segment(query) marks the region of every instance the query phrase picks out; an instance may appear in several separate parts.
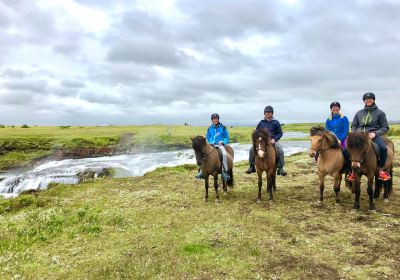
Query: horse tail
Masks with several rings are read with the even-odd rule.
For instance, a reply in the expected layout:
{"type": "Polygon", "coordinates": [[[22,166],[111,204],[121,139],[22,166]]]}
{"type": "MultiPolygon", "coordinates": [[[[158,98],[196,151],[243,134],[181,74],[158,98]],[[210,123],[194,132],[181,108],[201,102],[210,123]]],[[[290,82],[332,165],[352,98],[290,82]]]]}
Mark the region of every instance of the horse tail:
{"type": "Polygon", "coordinates": [[[229,168],[228,173],[230,177],[231,178],[227,181],[227,185],[230,187],[233,187],[234,183],[233,170],[234,169],[230,169],[229,168]]]}

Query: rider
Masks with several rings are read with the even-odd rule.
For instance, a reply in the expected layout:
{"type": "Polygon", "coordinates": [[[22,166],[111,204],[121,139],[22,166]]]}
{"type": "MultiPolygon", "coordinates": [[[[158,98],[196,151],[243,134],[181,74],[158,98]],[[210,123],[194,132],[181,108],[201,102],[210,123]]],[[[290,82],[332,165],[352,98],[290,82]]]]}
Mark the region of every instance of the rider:
{"type": "MultiPolygon", "coordinates": [[[[229,181],[230,177],[228,173],[227,158],[227,154],[224,145],[228,144],[229,140],[229,136],[227,128],[223,124],[219,122],[219,116],[217,113],[213,113],[211,116],[212,125],[208,128],[206,136],[207,142],[212,145],[221,150],[223,158],[222,161],[223,166],[221,174],[224,181],[229,181]]],[[[204,178],[201,169],[198,174],[194,178],[200,179],[204,178]]]]}
{"type": "MultiPolygon", "coordinates": [[[[264,128],[267,129],[271,136],[271,143],[276,145],[278,155],[277,172],[278,175],[286,176],[287,174],[283,168],[284,166],[284,151],[282,145],[278,142],[283,135],[280,123],[273,116],[274,110],[272,106],[269,105],[264,108],[264,119],[259,122],[256,128],[256,130],[264,128]]],[[[251,147],[249,153],[249,165],[250,163],[249,169],[245,171],[248,174],[254,173],[256,171],[255,166],[255,157],[253,147],[251,147]]]]}
{"type": "Polygon", "coordinates": [[[346,147],[347,137],[349,130],[349,122],[347,117],[340,113],[340,110],[341,106],[339,102],[332,102],[330,105],[331,113],[329,117],[326,121],[326,127],[325,125],[326,130],[330,131],[334,133],[338,139],[343,149],[347,148],[346,147]]]}
{"type": "MultiPolygon", "coordinates": [[[[384,181],[390,180],[391,178],[389,174],[383,170],[387,157],[387,148],[385,142],[381,136],[387,133],[389,129],[389,125],[387,120],[386,115],[382,110],[378,109],[378,107],[375,103],[375,94],[371,92],[368,92],[363,95],[363,100],[365,105],[364,109],[357,112],[354,118],[352,125],[352,131],[364,131],[369,132],[369,138],[373,140],[379,147],[380,151],[380,159],[378,163],[379,167],[378,179],[384,181]]],[[[348,181],[355,181],[354,171],[347,178],[348,181]]]]}

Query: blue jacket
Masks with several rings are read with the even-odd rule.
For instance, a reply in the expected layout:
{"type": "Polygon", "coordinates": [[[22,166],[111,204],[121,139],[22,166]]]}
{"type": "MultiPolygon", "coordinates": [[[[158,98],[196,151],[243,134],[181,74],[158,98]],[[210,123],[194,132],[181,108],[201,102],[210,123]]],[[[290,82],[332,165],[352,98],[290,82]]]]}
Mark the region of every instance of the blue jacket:
{"type": "Polygon", "coordinates": [[[273,119],[269,120],[264,119],[260,121],[256,128],[256,130],[260,129],[265,128],[267,129],[271,136],[275,141],[275,142],[279,141],[283,134],[282,131],[280,123],[276,120],[272,118],[273,119]]]}
{"type": "Polygon", "coordinates": [[[209,128],[208,128],[206,137],[209,144],[216,145],[221,141],[222,141],[224,145],[229,143],[229,136],[228,131],[225,126],[220,123],[218,123],[216,127],[213,123],[209,128]]]}
{"type": "Polygon", "coordinates": [[[326,121],[326,127],[325,125],[326,130],[332,131],[337,137],[340,141],[344,141],[347,137],[349,130],[349,122],[347,117],[341,114],[337,114],[333,115],[331,114],[329,118],[326,121]]]}

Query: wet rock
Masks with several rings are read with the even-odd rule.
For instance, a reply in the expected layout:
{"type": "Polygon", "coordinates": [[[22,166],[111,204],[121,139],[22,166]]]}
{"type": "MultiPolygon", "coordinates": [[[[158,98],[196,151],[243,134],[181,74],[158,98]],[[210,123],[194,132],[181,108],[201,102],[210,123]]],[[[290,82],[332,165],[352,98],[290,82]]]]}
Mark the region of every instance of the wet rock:
{"type": "Polygon", "coordinates": [[[111,168],[104,168],[100,170],[85,170],[81,172],[80,171],[77,175],[79,179],[79,183],[83,183],[92,182],[98,178],[112,178],[114,174],[114,170],[111,168]]]}
{"type": "Polygon", "coordinates": [[[31,195],[36,196],[42,191],[38,189],[27,189],[29,190],[24,190],[24,191],[19,194],[21,195],[31,195]]]}

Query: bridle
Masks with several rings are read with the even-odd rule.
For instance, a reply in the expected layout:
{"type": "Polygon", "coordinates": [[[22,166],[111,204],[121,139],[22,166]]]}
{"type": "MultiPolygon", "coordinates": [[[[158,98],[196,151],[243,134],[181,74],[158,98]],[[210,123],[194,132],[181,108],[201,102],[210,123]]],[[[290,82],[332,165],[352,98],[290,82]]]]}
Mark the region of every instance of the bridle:
{"type": "MultiPolygon", "coordinates": [[[[215,149],[216,149],[214,146],[210,145],[210,146],[212,149],[208,152],[204,153],[203,151],[199,152],[202,160],[204,161],[214,150],[215,149]]],[[[207,143],[205,148],[206,149],[207,147],[207,143]]]]}
{"type": "MultiPolygon", "coordinates": [[[[321,149],[315,149],[311,147],[310,146],[310,150],[314,151],[316,154],[320,155],[324,152],[331,149],[337,149],[333,147],[327,147],[329,148],[322,149],[322,143],[321,145],[321,149]]],[[[322,136],[321,140],[325,139],[324,138],[324,136],[322,136]]]]}
{"type": "Polygon", "coordinates": [[[367,156],[367,153],[371,146],[370,144],[364,151],[362,154],[361,158],[362,159],[358,161],[352,160],[351,161],[355,163],[359,163],[361,165],[365,160],[367,156]]]}

